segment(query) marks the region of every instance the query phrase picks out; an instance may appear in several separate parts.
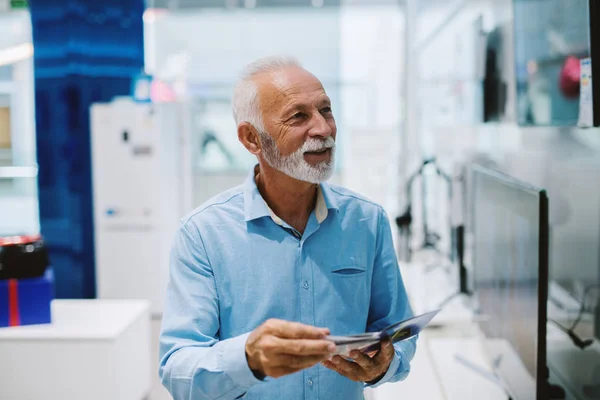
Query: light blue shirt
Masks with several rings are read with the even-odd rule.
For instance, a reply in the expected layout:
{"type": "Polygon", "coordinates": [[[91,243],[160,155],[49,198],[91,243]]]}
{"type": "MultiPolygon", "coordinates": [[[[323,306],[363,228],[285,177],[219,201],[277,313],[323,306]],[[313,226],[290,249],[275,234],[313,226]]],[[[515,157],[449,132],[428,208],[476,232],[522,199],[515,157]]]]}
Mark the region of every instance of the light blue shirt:
{"type": "MultiPolygon", "coordinates": [[[[268,319],[277,318],[330,329],[332,335],[355,334],[378,330],[412,315],[394,250],[389,219],[381,207],[348,190],[324,183],[318,186],[318,200],[303,235],[273,214],[258,191],[252,170],[244,184],[218,195],[182,219],[171,254],[170,276],[160,338],[160,375],[163,383],[175,400],[236,399],[330,400],[335,399],[350,400],[363,398],[363,391],[367,384],[354,382],[320,365],[277,379],[258,380],[249,369],[245,354],[245,343],[250,332],[268,319]]],[[[408,375],[416,347],[416,338],[395,344],[395,354],[387,373],[375,386],[404,379],[408,375]]]]}

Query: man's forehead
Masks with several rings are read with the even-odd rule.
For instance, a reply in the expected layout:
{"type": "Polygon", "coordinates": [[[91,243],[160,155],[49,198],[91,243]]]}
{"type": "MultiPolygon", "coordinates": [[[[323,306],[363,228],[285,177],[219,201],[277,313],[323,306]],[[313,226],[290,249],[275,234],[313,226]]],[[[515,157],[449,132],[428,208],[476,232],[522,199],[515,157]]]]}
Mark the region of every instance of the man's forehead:
{"type": "Polygon", "coordinates": [[[321,82],[311,73],[301,68],[293,67],[276,72],[274,78],[274,84],[284,93],[299,91],[303,89],[323,90],[321,82]]]}
{"type": "Polygon", "coordinates": [[[303,94],[312,95],[324,95],[326,94],[322,84],[316,77],[309,72],[299,67],[290,67],[265,76],[261,77],[260,81],[261,91],[261,98],[264,93],[265,100],[276,101],[285,101],[303,94]]]}

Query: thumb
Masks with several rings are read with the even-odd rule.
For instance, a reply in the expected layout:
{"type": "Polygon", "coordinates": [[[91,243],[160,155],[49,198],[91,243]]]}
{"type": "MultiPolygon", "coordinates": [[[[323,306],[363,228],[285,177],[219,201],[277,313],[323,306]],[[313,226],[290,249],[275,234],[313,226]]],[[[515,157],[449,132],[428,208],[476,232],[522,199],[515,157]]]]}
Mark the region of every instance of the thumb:
{"type": "Polygon", "coordinates": [[[375,357],[379,359],[382,358],[387,358],[392,356],[394,352],[393,344],[391,340],[387,338],[381,342],[380,349],[378,353],[377,353],[375,357]]]}

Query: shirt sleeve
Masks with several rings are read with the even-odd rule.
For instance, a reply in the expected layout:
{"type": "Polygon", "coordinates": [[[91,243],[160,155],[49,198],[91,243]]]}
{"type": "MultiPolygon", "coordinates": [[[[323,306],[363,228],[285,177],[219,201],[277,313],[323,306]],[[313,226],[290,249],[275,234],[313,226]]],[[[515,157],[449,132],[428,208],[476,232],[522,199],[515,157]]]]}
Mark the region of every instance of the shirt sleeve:
{"type": "MultiPolygon", "coordinates": [[[[390,222],[384,210],[380,208],[375,260],[373,271],[371,298],[367,331],[377,331],[383,329],[389,325],[413,316],[412,311],[405,288],[393,243],[390,222]]],[[[394,343],[395,353],[387,372],[379,381],[372,385],[365,386],[374,388],[388,382],[395,382],[405,379],[410,371],[410,364],[415,354],[417,337],[394,343]]]]}
{"type": "Polygon", "coordinates": [[[182,224],[176,235],[170,257],[170,271],[160,337],[160,354],[159,373],[162,383],[175,400],[193,399],[200,400],[217,399],[224,400],[240,398],[253,386],[260,383],[249,368],[246,360],[245,345],[248,334],[224,340],[219,340],[219,308],[218,295],[212,269],[201,236],[197,229],[189,229],[182,224]]]}

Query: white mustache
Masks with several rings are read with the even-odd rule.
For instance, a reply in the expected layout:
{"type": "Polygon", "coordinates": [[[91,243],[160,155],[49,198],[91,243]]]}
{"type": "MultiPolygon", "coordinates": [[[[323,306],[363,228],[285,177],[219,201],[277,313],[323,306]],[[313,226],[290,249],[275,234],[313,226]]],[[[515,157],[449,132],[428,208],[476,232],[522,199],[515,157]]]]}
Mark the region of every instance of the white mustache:
{"type": "Polygon", "coordinates": [[[333,149],[335,146],[335,141],[332,137],[328,137],[324,140],[318,139],[308,139],[302,147],[301,152],[312,152],[323,151],[329,149],[333,149]]]}

